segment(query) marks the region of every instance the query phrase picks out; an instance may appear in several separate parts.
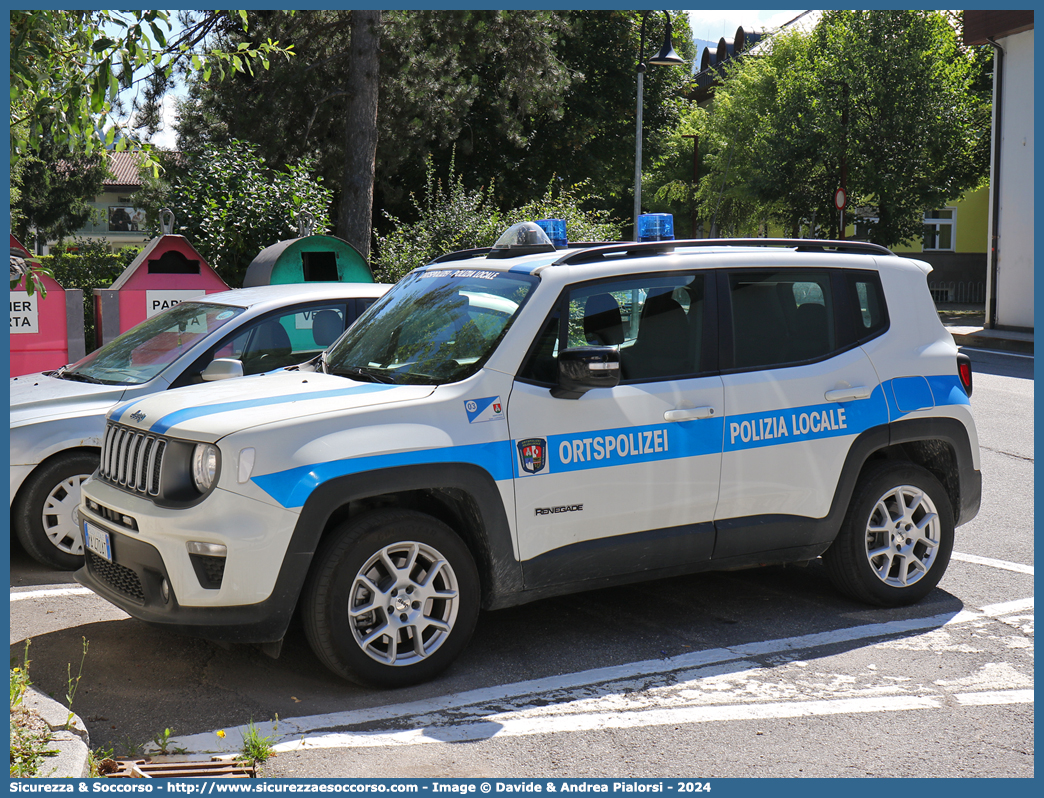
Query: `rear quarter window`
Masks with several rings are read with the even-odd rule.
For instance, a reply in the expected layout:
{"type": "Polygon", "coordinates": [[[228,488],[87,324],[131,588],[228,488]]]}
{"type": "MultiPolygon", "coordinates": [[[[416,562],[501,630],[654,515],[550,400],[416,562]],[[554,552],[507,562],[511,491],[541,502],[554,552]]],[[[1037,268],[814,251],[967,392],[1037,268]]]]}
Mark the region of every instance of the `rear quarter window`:
{"type": "Polygon", "coordinates": [[[856,342],[861,342],[871,339],[886,330],[889,325],[887,310],[879,275],[874,272],[854,272],[847,275],[849,294],[853,315],[851,321],[855,331],[856,342]]]}

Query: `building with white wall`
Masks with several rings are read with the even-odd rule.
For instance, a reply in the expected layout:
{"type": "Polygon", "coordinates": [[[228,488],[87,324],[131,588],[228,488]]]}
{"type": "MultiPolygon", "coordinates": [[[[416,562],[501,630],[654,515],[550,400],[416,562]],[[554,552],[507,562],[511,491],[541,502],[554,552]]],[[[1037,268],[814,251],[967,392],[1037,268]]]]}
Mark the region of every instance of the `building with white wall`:
{"type": "Polygon", "coordinates": [[[1033,300],[1034,296],[1034,54],[1033,11],[966,11],[964,15],[964,41],[966,45],[991,45],[995,50],[992,141],[988,235],[987,302],[986,327],[998,329],[1032,330],[1034,326],[1033,300]]]}

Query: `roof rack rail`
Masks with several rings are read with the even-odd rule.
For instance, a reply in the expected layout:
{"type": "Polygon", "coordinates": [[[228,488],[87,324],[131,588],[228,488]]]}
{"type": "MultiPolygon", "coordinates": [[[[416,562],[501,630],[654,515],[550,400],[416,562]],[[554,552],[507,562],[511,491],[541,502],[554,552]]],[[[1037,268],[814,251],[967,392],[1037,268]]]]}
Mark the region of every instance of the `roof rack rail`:
{"type": "Polygon", "coordinates": [[[487,254],[492,250],[492,247],[481,247],[445,253],[430,261],[428,265],[433,264],[466,259],[487,254]]]}
{"type": "Polygon", "coordinates": [[[727,238],[723,239],[689,239],[647,242],[629,242],[571,252],[556,260],[552,265],[577,264],[598,261],[610,256],[632,256],[672,254],[677,248],[739,246],[767,246],[791,247],[800,252],[827,252],[857,254],[873,254],[895,256],[892,251],[883,246],[866,242],[812,239],[766,238],[727,238]]]}
{"type": "MultiPolygon", "coordinates": [[[[481,247],[445,253],[430,261],[428,265],[465,259],[487,254],[492,251],[492,247],[481,247]]],[[[625,242],[613,241],[598,241],[594,242],[568,242],[567,247],[571,249],[602,247],[618,245],[625,242]]]]}

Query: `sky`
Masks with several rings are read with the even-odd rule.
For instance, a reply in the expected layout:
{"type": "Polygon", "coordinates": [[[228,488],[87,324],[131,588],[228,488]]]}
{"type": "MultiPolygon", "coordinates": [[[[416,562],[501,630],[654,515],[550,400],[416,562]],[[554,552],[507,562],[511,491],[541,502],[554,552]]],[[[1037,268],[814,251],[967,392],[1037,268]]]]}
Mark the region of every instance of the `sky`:
{"type": "MultiPolygon", "coordinates": [[[[730,10],[687,10],[694,38],[716,42],[720,37],[733,38],[738,27],[767,29],[776,28],[800,14],[802,10],[730,10]]],[[[174,125],[176,120],[174,106],[175,96],[184,96],[184,87],[179,83],[178,89],[164,98],[164,129],[155,135],[152,139],[153,144],[164,149],[175,149],[174,125]]],[[[697,58],[701,57],[698,51],[697,58]]]]}
{"type": "Polygon", "coordinates": [[[777,27],[799,15],[803,10],[742,10],[731,9],[727,10],[687,10],[694,38],[716,42],[720,37],[733,38],[738,27],[768,29],[777,27]]]}

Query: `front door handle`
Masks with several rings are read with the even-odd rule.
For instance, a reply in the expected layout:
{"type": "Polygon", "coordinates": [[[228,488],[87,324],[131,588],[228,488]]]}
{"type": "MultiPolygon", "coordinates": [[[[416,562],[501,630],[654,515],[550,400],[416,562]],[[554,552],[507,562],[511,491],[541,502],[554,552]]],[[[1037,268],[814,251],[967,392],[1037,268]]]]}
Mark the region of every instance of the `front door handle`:
{"type": "Polygon", "coordinates": [[[837,402],[865,399],[871,395],[871,389],[865,386],[857,386],[826,391],[825,396],[826,401],[837,402]]]}
{"type": "Polygon", "coordinates": [[[697,419],[703,419],[712,417],[716,414],[714,408],[709,406],[669,410],[664,413],[665,421],[683,421],[697,419]]]}

